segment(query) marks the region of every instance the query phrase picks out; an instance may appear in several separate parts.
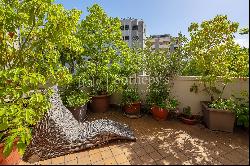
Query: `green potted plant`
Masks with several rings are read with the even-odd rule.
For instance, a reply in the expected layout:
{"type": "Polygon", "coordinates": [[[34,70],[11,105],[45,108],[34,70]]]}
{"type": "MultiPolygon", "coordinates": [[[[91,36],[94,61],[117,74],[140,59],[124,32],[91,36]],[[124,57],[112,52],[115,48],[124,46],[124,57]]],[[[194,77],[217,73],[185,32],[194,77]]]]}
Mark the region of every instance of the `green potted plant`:
{"type": "Polygon", "coordinates": [[[234,110],[236,117],[236,121],[238,126],[241,126],[248,130],[249,130],[249,95],[246,91],[242,91],[244,92],[241,92],[241,96],[239,97],[235,97],[237,96],[233,95],[233,100],[235,105],[234,110]]]}
{"type": "Polygon", "coordinates": [[[151,111],[153,115],[154,119],[159,120],[166,120],[169,114],[170,113],[176,109],[178,105],[178,101],[175,99],[166,99],[166,100],[153,105],[151,108],[151,111]]]}
{"type": "Polygon", "coordinates": [[[77,36],[83,42],[82,46],[84,50],[82,55],[85,59],[77,65],[77,74],[80,80],[84,85],[90,89],[91,100],[90,105],[91,110],[95,112],[106,112],[109,108],[109,96],[116,91],[121,90],[126,81],[126,79],[136,67],[134,69],[136,56],[128,46],[122,39],[122,34],[120,30],[120,20],[116,18],[109,17],[99,5],[95,4],[92,7],[88,8],[90,14],[79,24],[77,36]]]}
{"type": "Polygon", "coordinates": [[[149,90],[146,97],[146,103],[148,104],[150,112],[152,113],[154,117],[160,117],[157,119],[161,119],[165,120],[166,119],[168,114],[168,110],[165,109],[166,105],[165,101],[169,95],[170,91],[169,93],[170,89],[168,87],[162,84],[154,83],[153,83],[149,85],[149,90]],[[159,113],[161,114],[157,116],[157,113],[159,113]]]}
{"type": "Polygon", "coordinates": [[[140,100],[140,96],[138,92],[138,89],[134,87],[128,87],[128,86],[123,90],[122,95],[122,104],[121,102],[124,111],[126,115],[133,115],[138,117],[139,115],[140,117],[141,104],[140,100]]]}
{"type": "Polygon", "coordinates": [[[75,118],[78,122],[83,122],[87,117],[87,103],[89,102],[90,98],[88,94],[84,91],[78,88],[76,83],[72,83],[67,86],[66,87],[64,90],[60,91],[60,95],[62,99],[63,104],[69,109],[75,118]]]}
{"type": "Polygon", "coordinates": [[[180,46],[174,51],[170,51],[169,48],[165,48],[153,50],[151,49],[152,43],[149,41],[146,42],[146,48],[143,50],[144,52],[143,60],[144,64],[144,69],[146,73],[150,78],[147,92],[146,102],[153,115],[157,119],[166,119],[168,115],[168,111],[176,108],[178,104],[177,100],[171,99],[170,94],[170,89],[172,85],[172,81],[175,76],[179,74],[182,68],[184,61],[184,55],[181,50],[181,43],[185,41],[185,38],[180,32],[178,37],[173,39],[169,44],[169,46],[178,41],[180,46]],[[156,115],[156,113],[161,113],[161,115],[156,115]]]}
{"type": "Polygon", "coordinates": [[[80,11],[76,10],[67,10],[61,5],[55,4],[50,1],[36,0],[38,1],[1,1],[0,8],[0,44],[0,125],[0,134],[1,138],[0,153],[2,165],[17,164],[20,160],[24,152],[32,137],[31,130],[40,120],[50,108],[50,103],[48,99],[50,95],[50,89],[47,94],[42,93],[44,89],[49,89],[50,85],[62,85],[70,81],[71,77],[68,70],[59,63],[59,53],[57,49],[61,45],[66,43],[71,47],[77,49],[77,43],[73,41],[75,38],[73,34],[80,17],[80,11]],[[6,17],[9,13],[13,13],[11,17],[6,17]]]}
{"type": "Polygon", "coordinates": [[[194,125],[197,121],[193,115],[192,116],[191,107],[189,106],[186,107],[185,108],[184,106],[183,111],[181,115],[181,119],[183,123],[190,125],[194,125]]]}
{"type": "Polygon", "coordinates": [[[170,92],[170,88],[164,84],[152,83],[149,88],[149,93],[147,94],[146,101],[150,108],[150,112],[152,113],[154,118],[157,120],[166,120],[170,112],[175,110],[177,107],[179,103],[177,100],[169,97],[170,92]]]}
{"type": "Polygon", "coordinates": [[[205,21],[199,25],[196,23],[192,23],[188,30],[190,33],[191,39],[184,48],[186,48],[186,52],[190,55],[191,59],[192,66],[198,70],[201,76],[201,81],[204,87],[204,91],[210,96],[211,100],[209,101],[201,101],[202,111],[203,115],[203,119],[206,125],[209,129],[225,131],[232,132],[233,130],[235,118],[235,113],[230,107],[231,100],[222,98],[224,90],[230,81],[231,83],[233,77],[242,76],[243,73],[248,73],[248,52],[235,43],[233,33],[237,32],[238,27],[238,23],[229,21],[226,16],[217,15],[216,17],[211,20],[205,21]]]}
{"type": "Polygon", "coordinates": [[[201,102],[202,106],[203,116],[204,116],[204,120],[209,129],[214,130],[218,130],[230,132],[233,132],[235,120],[235,114],[233,110],[234,110],[234,103],[232,99],[226,99],[220,98],[211,102],[207,102],[205,101],[201,102]]]}

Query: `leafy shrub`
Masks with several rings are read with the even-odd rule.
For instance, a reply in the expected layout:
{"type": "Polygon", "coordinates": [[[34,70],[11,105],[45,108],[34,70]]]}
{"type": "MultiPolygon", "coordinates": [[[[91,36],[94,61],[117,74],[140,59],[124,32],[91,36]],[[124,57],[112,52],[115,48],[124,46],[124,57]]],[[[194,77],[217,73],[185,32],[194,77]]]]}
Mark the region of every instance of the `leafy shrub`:
{"type": "Polygon", "coordinates": [[[122,86],[126,84],[126,78],[132,74],[139,71],[138,66],[140,56],[135,54],[128,46],[126,42],[122,40],[122,34],[120,28],[121,24],[119,19],[115,18],[109,17],[99,5],[95,4],[88,9],[90,14],[85,18],[87,19],[82,20],[78,28],[77,36],[83,42],[82,46],[84,49],[82,55],[87,59],[77,64],[77,75],[79,80],[87,87],[91,89],[91,95],[111,94],[116,91],[122,90],[122,86]]]}
{"type": "Polygon", "coordinates": [[[179,103],[178,100],[174,99],[168,99],[164,101],[165,102],[160,103],[159,107],[163,108],[169,111],[174,111],[177,107],[179,103]]]}
{"type": "Polygon", "coordinates": [[[220,98],[220,99],[215,100],[210,104],[209,105],[210,108],[225,110],[233,111],[235,106],[234,100],[230,99],[224,99],[220,98]]]}
{"type": "Polygon", "coordinates": [[[168,46],[178,43],[179,47],[174,51],[170,51],[168,47],[154,50],[151,48],[152,44],[149,40],[146,43],[146,47],[143,51],[144,69],[146,73],[152,81],[150,80],[148,88],[148,92],[146,98],[147,105],[150,107],[154,105],[160,106],[162,108],[171,109],[175,109],[177,105],[176,100],[170,98],[170,89],[172,85],[172,81],[174,77],[180,73],[183,67],[185,58],[183,52],[181,45],[186,39],[181,33],[176,38],[172,39],[168,46]]]}
{"type": "Polygon", "coordinates": [[[60,91],[60,95],[62,99],[63,103],[66,107],[78,107],[86,104],[90,99],[89,94],[84,91],[78,88],[76,83],[72,83],[68,85],[64,90],[60,91]]]}
{"type": "Polygon", "coordinates": [[[89,97],[87,93],[83,91],[74,91],[69,94],[67,94],[62,98],[63,104],[67,107],[76,107],[84,105],[89,101],[89,97]]]}
{"type": "Polygon", "coordinates": [[[170,89],[168,86],[161,84],[155,83],[153,83],[149,85],[149,90],[146,97],[146,103],[151,106],[154,105],[158,105],[158,106],[163,104],[165,100],[169,97],[170,89]]]}
{"type": "Polygon", "coordinates": [[[234,98],[235,106],[234,111],[236,115],[237,123],[238,125],[242,125],[246,127],[249,127],[249,97],[248,93],[245,93],[243,92],[241,97],[237,97],[233,96],[234,98]]]}
{"type": "Polygon", "coordinates": [[[19,138],[17,146],[21,156],[24,152],[26,147],[29,143],[31,139],[31,127],[35,125],[44,115],[49,110],[50,106],[48,99],[51,93],[49,87],[56,84],[61,85],[67,83],[71,80],[71,76],[66,68],[59,63],[60,54],[58,50],[64,45],[74,50],[78,48],[78,42],[73,34],[76,32],[76,26],[79,20],[81,12],[77,10],[66,10],[62,5],[54,4],[52,0],[24,0],[22,1],[16,0],[10,1],[1,1],[0,6],[0,78],[0,133],[5,136],[1,140],[5,144],[3,152],[6,157],[12,150],[14,139],[19,138]],[[42,89],[47,89],[49,93],[42,93],[42,89]]]}
{"type": "Polygon", "coordinates": [[[237,123],[238,125],[242,125],[246,127],[250,126],[249,125],[249,98],[243,95],[243,97],[235,97],[233,94],[233,98],[227,99],[219,99],[212,102],[209,106],[211,108],[217,109],[228,110],[234,112],[236,116],[237,123]]]}
{"type": "Polygon", "coordinates": [[[124,89],[122,95],[122,105],[129,105],[135,102],[138,102],[140,100],[140,96],[137,88],[133,87],[128,87],[124,89]]]}
{"type": "Polygon", "coordinates": [[[188,54],[189,68],[188,70],[194,71],[200,75],[205,88],[205,92],[211,97],[211,101],[221,97],[225,88],[227,84],[231,82],[233,77],[245,76],[248,75],[249,66],[249,62],[248,49],[242,48],[235,42],[233,34],[237,32],[239,24],[236,22],[232,22],[228,20],[226,15],[218,15],[210,20],[203,21],[200,25],[197,23],[192,23],[188,29],[191,38],[184,47],[186,53],[188,54]],[[221,83],[222,83],[222,89],[218,89],[215,85],[221,83]]]}

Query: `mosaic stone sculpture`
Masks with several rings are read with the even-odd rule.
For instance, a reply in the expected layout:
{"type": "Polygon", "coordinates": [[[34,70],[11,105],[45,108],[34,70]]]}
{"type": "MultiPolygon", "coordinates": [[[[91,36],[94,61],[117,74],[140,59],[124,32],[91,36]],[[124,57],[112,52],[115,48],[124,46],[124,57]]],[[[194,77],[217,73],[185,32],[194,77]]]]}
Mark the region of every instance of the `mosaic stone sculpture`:
{"type": "Polygon", "coordinates": [[[122,139],[131,140],[135,141],[135,137],[133,133],[130,129],[126,124],[122,124],[114,121],[105,119],[101,119],[89,122],[87,121],[80,123],[74,118],[72,114],[62,103],[61,99],[59,95],[57,86],[53,86],[54,92],[50,99],[52,105],[51,109],[47,112],[46,116],[37,124],[33,130],[31,143],[28,145],[26,150],[23,156],[23,161],[32,163],[56,157],[64,155],[105,143],[108,141],[116,139],[122,139]]]}

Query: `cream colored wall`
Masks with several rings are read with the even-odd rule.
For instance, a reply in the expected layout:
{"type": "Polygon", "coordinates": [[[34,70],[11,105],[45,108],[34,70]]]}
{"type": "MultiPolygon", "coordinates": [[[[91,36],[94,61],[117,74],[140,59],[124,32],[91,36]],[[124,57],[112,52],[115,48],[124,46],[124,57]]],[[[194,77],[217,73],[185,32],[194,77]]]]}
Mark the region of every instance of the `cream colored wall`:
{"type": "MultiPolygon", "coordinates": [[[[199,77],[189,76],[182,76],[175,78],[173,82],[174,83],[172,88],[171,89],[171,95],[177,98],[180,103],[179,108],[181,111],[183,107],[190,106],[192,110],[192,113],[197,115],[201,115],[200,101],[209,100],[209,96],[207,96],[205,92],[202,91],[203,87],[200,81],[199,82],[199,77]],[[195,83],[197,86],[198,84],[198,88],[199,92],[197,94],[193,92],[190,92],[190,87],[195,83]]],[[[227,87],[225,88],[223,97],[228,97],[232,94],[238,93],[241,91],[245,90],[249,92],[249,79],[248,77],[245,81],[241,79],[234,79],[232,83],[229,83],[227,87]]],[[[139,90],[143,99],[145,104],[146,89],[147,90],[148,83],[147,78],[149,77],[143,76],[145,77],[141,76],[137,78],[139,83],[139,90]],[[144,82],[142,80],[143,78],[144,82]]],[[[114,104],[120,104],[121,99],[121,95],[120,93],[116,93],[111,96],[111,103],[114,104]]]]}

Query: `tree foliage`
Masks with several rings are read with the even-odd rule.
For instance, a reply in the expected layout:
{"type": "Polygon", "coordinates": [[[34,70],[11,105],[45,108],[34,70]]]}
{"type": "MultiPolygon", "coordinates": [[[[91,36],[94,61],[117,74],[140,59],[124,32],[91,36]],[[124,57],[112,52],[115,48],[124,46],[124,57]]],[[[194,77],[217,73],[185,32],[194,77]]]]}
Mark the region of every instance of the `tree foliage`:
{"type": "Polygon", "coordinates": [[[248,34],[249,34],[249,28],[242,28],[239,30],[239,34],[243,35],[248,34]]]}
{"type": "Polygon", "coordinates": [[[204,82],[206,92],[213,98],[217,92],[221,95],[226,85],[230,82],[232,77],[244,76],[248,76],[248,72],[249,64],[248,66],[249,59],[248,54],[248,50],[241,48],[234,40],[234,33],[236,33],[238,29],[239,24],[236,22],[232,22],[226,18],[227,16],[218,15],[210,20],[202,22],[200,25],[197,23],[192,23],[188,29],[191,38],[189,42],[185,45],[185,51],[189,54],[191,61],[190,60],[191,69],[195,69],[202,78],[203,84],[204,82]],[[219,90],[214,86],[217,81],[222,80],[223,85],[223,89],[219,90]]]}
{"type": "Polygon", "coordinates": [[[132,74],[132,73],[136,73],[138,69],[137,65],[139,62],[139,58],[128,46],[122,39],[122,34],[120,28],[121,24],[119,19],[115,18],[109,17],[99,5],[95,4],[92,7],[88,8],[90,14],[83,20],[81,22],[78,28],[77,36],[82,42],[82,46],[84,50],[82,55],[85,60],[77,64],[77,74],[81,82],[86,86],[90,88],[93,95],[106,94],[111,94],[115,91],[122,87],[125,83],[126,78],[132,74]]]}
{"type": "Polygon", "coordinates": [[[56,84],[63,84],[68,82],[72,78],[66,67],[62,66],[59,62],[59,50],[62,46],[66,46],[74,50],[78,50],[78,40],[72,35],[76,30],[76,26],[80,17],[80,11],[76,10],[67,10],[61,5],[53,4],[53,0],[0,0],[0,65],[0,130],[5,133],[6,137],[4,138],[5,143],[4,153],[6,157],[10,153],[13,146],[13,141],[16,137],[20,137],[17,145],[20,152],[23,153],[31,138],[31,126],[35,125],[49,108],[48,95],[51,93],[45,94],[41,91],[41,88],[47,88],[47,85],[56,84]]]}

